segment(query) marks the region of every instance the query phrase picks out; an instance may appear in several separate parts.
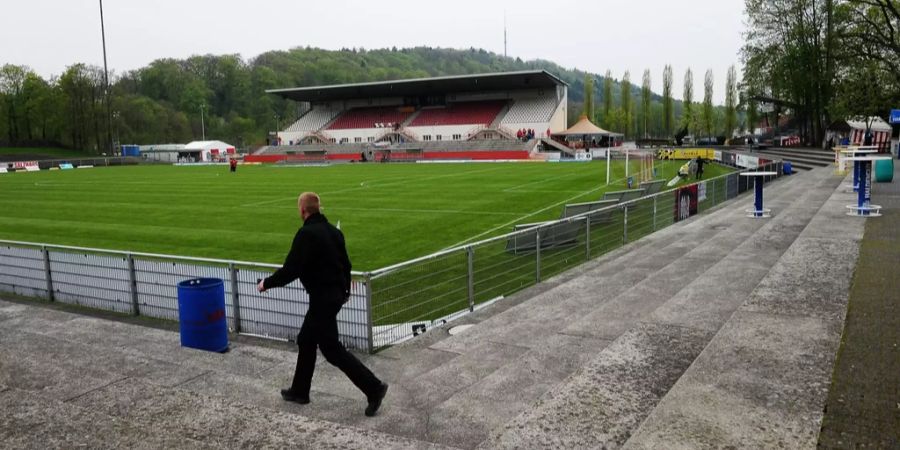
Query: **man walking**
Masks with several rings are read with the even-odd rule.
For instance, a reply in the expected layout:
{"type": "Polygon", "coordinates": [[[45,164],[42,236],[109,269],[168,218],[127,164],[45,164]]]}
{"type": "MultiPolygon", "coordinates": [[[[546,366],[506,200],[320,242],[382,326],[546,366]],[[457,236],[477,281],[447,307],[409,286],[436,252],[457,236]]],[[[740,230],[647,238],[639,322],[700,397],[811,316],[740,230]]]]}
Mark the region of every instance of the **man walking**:
{"type": "Polygon", "coordinates": [[[696,159],[696,179],[698,180],[702,179],[703,171],[703,166],[705,162],[703,158],[699,156],[696,159]]]}
{"type": "Polygon", "coordinates": [[[317,193],[307,192],[300,195],[298,202],[299,213],[304,223],[295,235],[291,249],[282,267],[271,276],[259,282],[258,287],[259,292],[286,285],[299,278],[309,295],[310,305],[297,339],[299,349],[296,369],[291,387],[280,392],[284,400],[305,404],[309,403],[309,393],[317,355],[316,350],[317,346],[328,362],[337,367],[367,396],[368,404],[365,412],[366,416],[374,416],[380,407],[389,386],[380,380],[339,342],[336,317],[344,303],[349,299],[351,280],[351,264],[348,257],[342,232],[330,224],[325,216],[320,213],[320,201],[317,193]]]}

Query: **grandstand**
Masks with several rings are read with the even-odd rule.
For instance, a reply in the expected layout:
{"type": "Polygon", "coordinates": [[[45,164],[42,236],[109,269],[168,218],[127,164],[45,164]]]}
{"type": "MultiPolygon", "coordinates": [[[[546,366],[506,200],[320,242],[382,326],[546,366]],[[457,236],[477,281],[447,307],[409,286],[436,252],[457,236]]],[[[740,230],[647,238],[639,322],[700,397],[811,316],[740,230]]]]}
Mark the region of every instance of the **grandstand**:
{"type": "Polygon", "coordinates": [[[567,86],[560,79],[544,70],[416,79],[270,90],[266,92],[300,103],[301,115],[287,128],[277,132],[279,145],[263,148],[247,160],[259,162],[296,161],[300,162],[362,159],[373,160],[462,159],[526,159],[534,157],[539,139],[546,136],[548,130],[561,131],[566,128],[567,86]],[[535,130],[536,139],[525,142],[516,139],[516,131],[523,128],[535,130]]]}

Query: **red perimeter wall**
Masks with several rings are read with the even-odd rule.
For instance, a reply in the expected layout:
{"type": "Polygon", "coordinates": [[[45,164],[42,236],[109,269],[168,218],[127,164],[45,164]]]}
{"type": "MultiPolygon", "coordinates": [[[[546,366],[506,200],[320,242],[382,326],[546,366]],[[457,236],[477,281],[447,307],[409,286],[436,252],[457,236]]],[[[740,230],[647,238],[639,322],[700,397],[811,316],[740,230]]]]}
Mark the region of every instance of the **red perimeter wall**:
{"type": "MultiPolygon", "coordinates": [[[[525,160],[529,159],[530,153],[527,151],[462,151],[458,152],[424,152],[424,159],[429,160],[525,160]]],[[[295,155],[248,155],[244,157],[244,162],[274,163],[282,160],[313,161],[322,161],[318,158],[306,157],[295,155]]],[[[344,161],[359,160],[359,154],[331,154],[326,156],[326,160],[344,161]]],[[[400,157],[408,155],[399,153],[394,156],[400,157]]]]}

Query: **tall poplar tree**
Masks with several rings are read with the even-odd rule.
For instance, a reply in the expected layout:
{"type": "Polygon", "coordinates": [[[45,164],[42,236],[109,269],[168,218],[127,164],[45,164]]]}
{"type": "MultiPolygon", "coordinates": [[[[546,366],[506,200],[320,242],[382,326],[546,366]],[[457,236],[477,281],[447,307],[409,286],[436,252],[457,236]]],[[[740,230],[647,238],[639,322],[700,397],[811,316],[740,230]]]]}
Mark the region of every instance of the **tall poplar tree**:
{"type": "Polygon", "coordinates": [[[666,137],[671,137],[673,133],[674,123],[674,104],[672,91],[673,75],[671,65],[666,65],[663,72],[663,118],[662,116],[663,129],[666,137]]]}
{"type": "Polygon", "coordinates": [[[645,69],[642,80],[641,97],[641,124],[642,128],[641,132],[644,138],[649,137],[650,115],[650,111],[652,95],[651,86],[651,80],[650,69],[645,69]]]}

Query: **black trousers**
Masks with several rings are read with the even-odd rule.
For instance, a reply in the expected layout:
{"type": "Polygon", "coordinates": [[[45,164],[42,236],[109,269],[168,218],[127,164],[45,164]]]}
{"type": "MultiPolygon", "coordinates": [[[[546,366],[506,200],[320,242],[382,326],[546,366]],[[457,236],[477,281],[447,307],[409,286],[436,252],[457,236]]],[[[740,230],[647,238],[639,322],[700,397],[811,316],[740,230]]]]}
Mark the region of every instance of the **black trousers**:
{"type": "Polygon", "coordinates": [[[336,316],[343,305],[342,292],[335,298],[330,295],[325,298],[310,298],[310,307],[297,338],[299,350],[296,368],[291,388],[292,392],[299,395],[309,394],[317,356],[317,346],[328,362],[341,370],[351,381],[358,388],[368,397],[376,394],[381,385],[381,381],[339,342],[336,316]]]}

